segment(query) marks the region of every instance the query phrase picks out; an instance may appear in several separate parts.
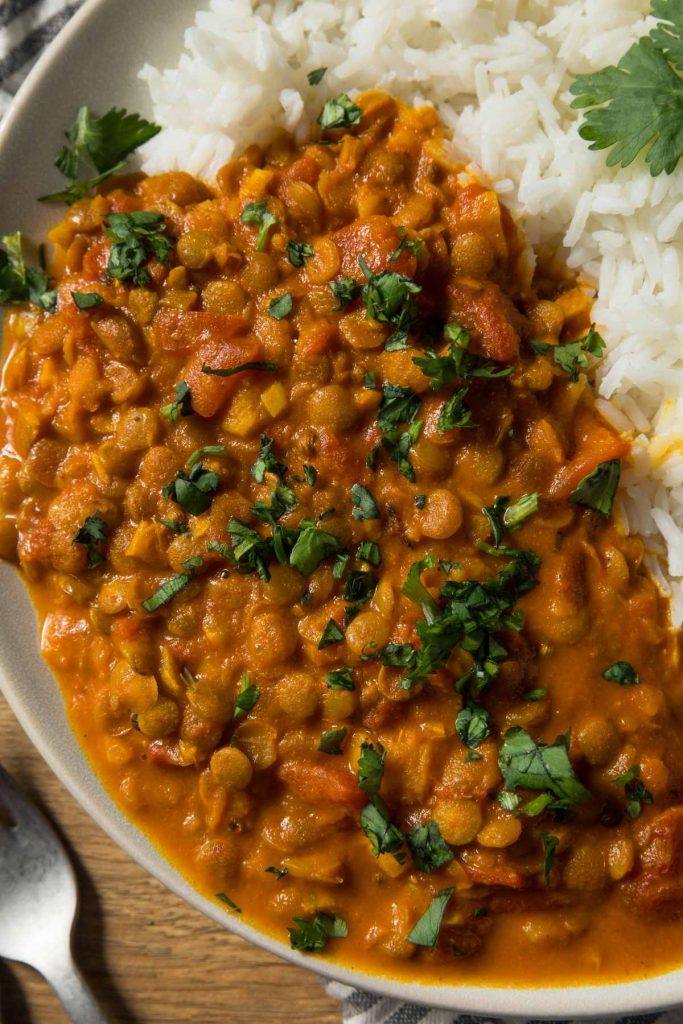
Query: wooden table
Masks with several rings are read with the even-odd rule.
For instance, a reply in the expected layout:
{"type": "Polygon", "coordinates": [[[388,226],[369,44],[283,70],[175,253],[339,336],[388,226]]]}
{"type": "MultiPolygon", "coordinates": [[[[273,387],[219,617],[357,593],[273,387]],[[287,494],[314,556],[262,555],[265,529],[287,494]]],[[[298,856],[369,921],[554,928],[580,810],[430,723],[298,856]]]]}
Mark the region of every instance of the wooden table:
{"type": "MultiPolygon", "coordinates": [[[[119,850],[68,794],[36,752],[0,696],[0,760],[26,792],[32,795],[58,826],[73,856],[80,882],[81,906],[75,941],[76,957],[114,1024],[340,1024],[340,1006],[326,995],[315,975],[286,964],[225,931],[170,893],[119,850]]],[[[3,1019],[9,1024],[65,1024],[66,1018],[47,985],[29,968],[0,961],[3,1019]]]]}

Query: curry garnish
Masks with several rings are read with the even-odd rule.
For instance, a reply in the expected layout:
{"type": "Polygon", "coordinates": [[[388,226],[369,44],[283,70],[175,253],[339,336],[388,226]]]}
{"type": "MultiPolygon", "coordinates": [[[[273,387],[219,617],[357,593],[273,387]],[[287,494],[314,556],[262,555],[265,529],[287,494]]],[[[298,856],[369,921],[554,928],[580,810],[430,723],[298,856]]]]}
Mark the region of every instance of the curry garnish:
{"type": "Polygon", "coordinates": [[[342,755],[342,745],[348,731],[346,727],[341,726],[324,732],[321,734],[318,745],[318,750],[323,753],[335,755],[342,755]]]}
{"type": "Polygon", "coordinates": [[[237,913],[242,913],[241,909],[230,896],[223,892],[219,892],[214,895],[227,909],[237,913]]]}
{"type": "Polygon", "coordinates": [[[341,311],[353,302],[361,294],[361,286],[354,279],[347,277],[343,277],[329,283],[329,287],[337,302],[337,306],[333,307],[333,311],[341,311]]]}
{"type": "Polygon", "coordinates": [[[570,502],[581,504],[598,512],[604,517],[608,517],[611,513],[621,473],[621,462],[617,459],[601,462],[593,471],[583,478],[569,496],[570,502]]]}
{"type": "Polygon", "coordinates": [[[446,908],[454,892],[454,888],[450,887],[442,890],[434,897],[424,914],[420,917],[407,937],[409,942],[422,946],[432,948],[436,946],[446,908]]]}
{"type": "Polygon", "coordinates": [[[489,714],[483,706],[474,702],[468,702],[457,715],[455,723],[456,732],[464,744],[471,749],[478,747],[490,734],[490,723],[489,714]]]}
{"type": "Polygon", "coordinates": [[[287,244],[286,250],[288,259],[291,264],[298,268],[303,267],[306,261],[314,256],[314,249],[312,245],[308,243],[303,243],[290,239],[287,244]]]}
{"type": "Polygon", "coordinates": [[[419,825],[411,832],[406,835],[406,840],[418,870],[423,872],[430,873],[451,862],[454,858],[453,852],[442,837],[437,823],[432,821],[425,825],[419,825]]]}
{"type": "Polygon", "coordinates": [[[328,69],[327,67],[320,67],[307,73],[307,79],[310,85],[314,86],[320,84],[328,69]]]}
{"type": "Polygon", "coordinates": [[[547,886],[551,872],[555,864],[556,852],[560,842],[558,837],[548,833],[542,832],[541,837],[543,845],[543,880],[547,886]]]}
{"type": "Polygon", "coordinates": [[[108,524],[99,513],[94,513],[86,518],[74,537],[72,542],[85,546],[87,551],[87,565],[92,568],[99,566],[105,561],[105,557],[101,549],[102,545],[106,543],[108,538],[108,524]]]}
{"type": "Polygon", "coordinates": [[[57,302],[57,292],[49,287],[48,274],[42,269],[27,267],[24,260],[21,232],[16,232],[2,237],[0,249],[0,304],[10,304],[31,302],[50,312],[55,310],[57,302]]]}
{"type": "Polygon", "coordinates": [[[251,468],[251,475],[257,483],[262,483],[265,477],[266,473],[272,473],[281,478],[285,476],[287,469],[285,465],[278,461],[273,451],[273,441],[267,434],[262,434],[259,443],[259,452],[258,459],[251,468]]]}
{"type": "Polygon", "coordinates": [[[506,732],[499,754],[498,763],[507,790],[528,789],[542,792],[542,798],[535,801],[532,809],[527,805],[527,813],[539,813],[540,808],[566,808],[589,799],[590,794],[577,777],[568,755],[568,736],[562,735],[551,745],[534,740],[523,728],[515,727],[506,732]]]}
{"type": "Polygon", "coordinates": [[[353,518],[360,521],[380,518],[379,511],[375,500],[369,489],[360,484],[356,483],[351,487],[351,495],[353,506],[352,514],[353,518]]]}
{"type": "Polygon", "coordinates": [[[630,662],[621,660],[614,663],[602,672],[602,677],[609,681],[615,682],[621,686],[630,686],[640,684],[640,677],[630,662]]]}
{"type": "Polygon", "coordinates": [[[235,698],[235,706],[233,714],[233,719],[238,719],[245,715],[255,707],[261,695],[260,691],[253,683],[250,676],[247,674],[240,679],[238,686],[238,691],[235,698]]]}
{"type": "Polygon", "coordinates": [[[353,679],[353,668],[334,669],[326,675],[326,685],[331,689],[341,689],[351,691],[355,689],[355,685],[353,679]]]}
{"type": "Polygon", "coordinates": [[[344,634],[337,623],[334,619],[330,619],[327,623],[324,629],[317,646],[320,651],[328,646],[344,641],[344,634]]]}
{"type": "Polygon", "coordinates": [[[371,796],[376,795],[379,791],[383,775],[386,752],[381,743],[374,744],[367,742],[362,742],[358,764],[358,782],[359,788],[371,796]]]}
{"type": "Polygon", "coordinates": [[[160,411],[163,416],[167,417],[171,424],[175,424],[179,417],[185,417],[193,414],[191,391],[186,381],[180,381],[175,386],[175,396],[172,402],[161,407],[160,411]]]}
{"type": "Polygon", "coordinates": [[[161,213],[145,211],[137,211],[130,213],[111,213],[105,218],[106,234],[114,243],[110,251],[107,269],[110,276],[121,281],[130,281],[139,286],[148,285],[151,279],[149,271],[145,265],[152,258],[163,264],[169,263],[171,248],[171,241],[165,234],[165,219],[161,213]]]}
{"type": "Polygon", "coordinates": [[[181,469],[172,481],[162,488],[162,494],[176,503],[191,515],[196,516],[201,514],[209,508],[220,483],[220,478],[216,472],[205,469],[200,461],[191,467],[189,474],[181,469]]]}
{"type": "Polygon", "coordinates": [[[148,598],[141,602],[143,609],[148,612],[154,612],[167,604],[178,594],[187,587],[193,578],[196,569],[203,565],[203,559],[199,556],[193,556],[182,563],[182,567],[185,571],[163,582],[157,590],[148,598]]]}
{"type": "Polygon", "coordinates": [[[529,342],[534,352],[541,354],[552,352],[552,357],[555,364],[569,375],[570,380],[574,382],[578,381],[579,372],[589,368],[587,353],[598,359],[604,354],[605,342],[601,335],[597,332],[593,323],[585,336],[575,341],[553,345],[535,340],[529,342]]]}
{"type": "Polygon", "coordinates": [[[370,802],[361,810],[360,820],[361,826],[370,843],[371,848],[375,858],[387,853],[392,855],[399,863],[403,863],[407,857],[404,849],[405,837],[401,830],[391,820],[388,808],[379,795],[375,793],[371,797],[370,802]]]}
{"type": "Polygon", "coordinates": [[[652,804],[654,800],[653,795],[640,779],[642,767],[637,764],[632,766],[625,772],[613,780],[613,784],[623,787],[627,802],[626,807],[626,812],[630,819],[635,819],[640,816],[643,804],[652,804]]]}
{"type": "Polygon", "coordinates": [[[366,280],[361,293],[366,306],[368,318],[394,326],[394,331],[386,341],[385,348],[390,351],[406,347],[408,334],[417,319],[418,311],[412,296],[422,291],[421,287],[408,277],[392,271],[383,271],[378,274],[371,271],[363,257],[359,255],[358,262],[366,280]]]}
{"type": "Polygon", "coordinates": [[[274,319],[280,320],[290,315],[293,308],[293,301],[291,293],[285,293],[272,299],[269,304],[267,313],[274,319]]]}
{"type": "Polygon", "coordinates": [[[312,952],[322,952],[330,938],[342,938],[347,936],[348,930],[346,922],[338,915],[319,912],[311,919],[300,917],[294,917],[293,922],[295,927],[288,928],[291,947],[296,950],[312,952]]]}
{"type": "Polygon", "coordinates": [[[326,101],[317,121],[323,130],[327,130],[339,128],[347,128],[359,123],[361,118],[361,109],[351,100],[347,94],[343,93],[326,101]]]}
{"type": "Polygon", "coordinates": [[[94,308],[103,304],[104,301],[103,296],[96,292],[84,292],[72,291],[71,296],[75,306],[81,311],[85,311],[94,308]]]}
{"type": "Polygon", "coordinates": [[[252,360],[227,368],[213,368],[206,364],[202,365],[201,370],[204,374],[227,378],[245,372],[270,372],[278,370],[279,364],[273,361],[252,360]]]}
{"type": "Polygon", "coordinates": [[[256,250],[260,252],[264,249],[270,229],[278,223],[278,219],[271,213],[267,209],[267,200],[263,199],[246,205],[241,214],[240,219],[242,223],[255,223],[259,225],[259,231],[257,237],[256,250]]]}

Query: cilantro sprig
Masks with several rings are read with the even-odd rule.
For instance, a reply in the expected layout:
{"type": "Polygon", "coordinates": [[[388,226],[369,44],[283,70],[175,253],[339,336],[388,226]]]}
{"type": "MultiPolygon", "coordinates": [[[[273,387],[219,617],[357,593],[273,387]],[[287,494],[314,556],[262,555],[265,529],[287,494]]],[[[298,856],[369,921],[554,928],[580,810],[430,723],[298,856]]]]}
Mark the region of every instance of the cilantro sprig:
{"type": "Polygon", "coordinates": [[[53,312],[57,302],[57,292],[49,288],[48,274],[42,269],[28,268],[24,262],[22,236],[19,231],[2,237],[0,241],[0,305],[30,302],[49,312],[53,312]]]}
{"type": "Polygon", "coordinates": [[[170,259],[171,241],[165,234],[165,219],[162,214],[149,211],[136,211],[131,213],[111,213],[105,219],[105,230],[107,235],[114,243],[111,249],[107,269],[110,276],[121,281],[131,281],[136,285],[141,287],[149,284],[151,277],[145,265],[152,258],[163,264],[168,264],[170,259]]]}
{"type": "Polygon", "coordinates": [[[70,204],[88,195],[92,189],[122,169],[128,156],[136,149],[160,132],[160,126],[122,108],[112,108],[100,118],[84,105],[78,111],[74,120],[65,133],[67,142],[58,155],[55,165],[69,182],[65,189],[39,197],[42,202],[60,199],[70,204]],[[83,163],[91,163],[97,174],[78,181],[83,163]]]}
{"type": "Polygon", "coordinates": [[[608,166],[629,166],[642,151],[653,178],[664,172],[672,174],[683,152],[683,80],[678,72],[683,71],[683,0],[652,0],[651,14],[660,20],[649,34],[630,47],[616,66],[609,66],[594,74],[579,75],[569,89],[574,97],[571,107],[587,111],[578,134],[590,144],[590,150],[610,150],[606,161],[608,166]]]}

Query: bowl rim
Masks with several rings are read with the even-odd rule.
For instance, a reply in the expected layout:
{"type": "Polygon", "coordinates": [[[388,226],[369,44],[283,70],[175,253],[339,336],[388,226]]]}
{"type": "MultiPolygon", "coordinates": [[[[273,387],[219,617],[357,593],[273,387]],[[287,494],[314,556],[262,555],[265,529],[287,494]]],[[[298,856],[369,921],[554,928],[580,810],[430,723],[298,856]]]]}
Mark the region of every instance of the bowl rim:
{"type": "MultiPolygon", "coordinates": [[[[403,981],[301,954],[277,939],[218,907],[191,885],[138,827],[125,817],[97,777],[72,730],[71,735],[80,756],[66,757],[26,695],[25,678],[15,671],[0,648],[0,687],[11,709],[43,759],[73,797],[104,832],[140,866],[179,897],[223,927],[268,952],[331,981],[382,997],[444,1010],[497,1017],[537,1019],[567,1018],[580,1019],[662,1011],[683,1004],[683,967],[654,977],[629,982],[538,988],[512,988],[504,986],[430,984],[403,981]],[[84,765],[91,777],[83,777],[84,765]]],[[[18,90],[0,124],[0,165],[9,140],[17,133],[41,85],[49,75],[67,69],[80,41],[93,31],[98,19],[115,5],[118,0],[86,0],[82,7],[75,13],[41,55],[18,90]]],[[[116,102],[125,106],[125,96],[116,97],[116,102]]],[[[8,571],[20,578],[14,569],[2,570],[3,578],[8,571]]],[[[60,690],[53,675],[49,674],[53,686],[60,690]]]]}

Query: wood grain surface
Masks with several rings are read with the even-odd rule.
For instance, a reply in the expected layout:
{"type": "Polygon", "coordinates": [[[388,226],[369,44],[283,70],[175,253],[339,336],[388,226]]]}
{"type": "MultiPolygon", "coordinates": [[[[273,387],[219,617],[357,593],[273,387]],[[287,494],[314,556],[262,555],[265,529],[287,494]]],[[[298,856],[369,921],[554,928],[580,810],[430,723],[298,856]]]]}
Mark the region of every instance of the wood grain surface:
{"type": "MultiPolygon", "coordinates": [[[[225,931],[173,895],[118,849],[67,793],[33,747],[0,696],[0,761],[25,791],[43,808],[60,830],[76,866],[80,884],[81,908],[75,938],[77,960],[96,992],[112,1024],[307,1024],[340,1024],[340,1006],[326,995],[317,976],[286,964],[225,931]]],[[[29,968],[0,961],[0,991],[2,995],[2,1024],[65,1024],[66,1018],[47,985],[29,968]]]]}

